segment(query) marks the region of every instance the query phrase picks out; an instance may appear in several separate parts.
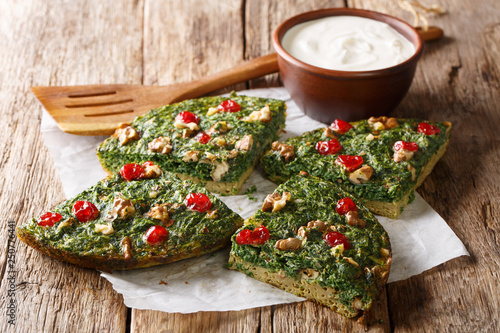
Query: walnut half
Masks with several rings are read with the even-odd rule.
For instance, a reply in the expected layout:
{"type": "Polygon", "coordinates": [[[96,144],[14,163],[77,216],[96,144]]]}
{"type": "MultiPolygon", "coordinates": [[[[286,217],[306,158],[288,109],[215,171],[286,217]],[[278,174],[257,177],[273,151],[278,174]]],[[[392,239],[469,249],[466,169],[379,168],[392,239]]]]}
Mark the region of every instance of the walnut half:
{"type": "Polygon", "coordinates": [[[278,141],[274,141],[276,142],[273,142],[271,147],[271,151],[278,151],[281,156],[285,157],[285,161],[293,160],[295,158],[294,151],[294,147],[290,145],[283,143],[279,143],[278,141]]]}
{"type": "Polygon", "coordinates": [[[265,199],[262,207],[262,211],[267,212],[271,211],[273,213],[277,211],[282,210],[285,206],[287,201],[290,200],[291,196],[292,195],[288,192],[283,192],[282,196],[279,193],[274,192],[274,193],[268,195],[265,199]]]}
{"type": "Polygon", "coordinates": [[[296,250],[300,249],[302,245],[302,241],[296,238],[286,238],[288,239],[284,239],[278,240],[276,244],[275,243],[275,248],[282,251],[292,250],[296,250]]]}
{"type": "Polygon", "coordinates": [[[354,184],[360,184],[364,183],[370,179],[373,174],[374,171],[372,167],[367,165],[361,167],[353,172],[349,175],[349,181],[354,184]]]}
{"type": "Polygon", "coordinates": [[[114,136],[118,138],[119,141],[122,146],[128,143],[128,142],[137,140],[140,137],[138,132],[131,126],[127,123],[120,123],[116,129],[114,135],[114,136]]]}

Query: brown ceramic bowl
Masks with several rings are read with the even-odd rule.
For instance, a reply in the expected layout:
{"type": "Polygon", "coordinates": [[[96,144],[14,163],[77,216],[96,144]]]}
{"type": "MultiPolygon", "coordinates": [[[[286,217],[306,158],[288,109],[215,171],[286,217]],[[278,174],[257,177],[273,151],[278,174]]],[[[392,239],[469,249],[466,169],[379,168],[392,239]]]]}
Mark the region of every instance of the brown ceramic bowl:
{"type": "Polygon", "coordinates": [[[405,22],[391,16],[380,13],[365,10],[342,8],[328,8],[304,13],[290,18],[282,23],[273,34],[273,45],[277,52],[279,69],[283,83],[293,99],[302,111],[310,117],[324,123],[330,123],[337,118],[343,120],[350,121],[389,114],[401,101],[410,87],[418,61],[423,53],[423,40],[416,30],[405,22]],[[412,57],[402,63],[395,66],[378,70],[366,71],[342,71],[326,69],[310,65],[295,58],[285,51],[281,44],[282,38],[290,28],[300,23],[325,17],[340,15],[358,16],[372,19],[386,23],[410,41],[414,45],[416,52],[412,57]]]}

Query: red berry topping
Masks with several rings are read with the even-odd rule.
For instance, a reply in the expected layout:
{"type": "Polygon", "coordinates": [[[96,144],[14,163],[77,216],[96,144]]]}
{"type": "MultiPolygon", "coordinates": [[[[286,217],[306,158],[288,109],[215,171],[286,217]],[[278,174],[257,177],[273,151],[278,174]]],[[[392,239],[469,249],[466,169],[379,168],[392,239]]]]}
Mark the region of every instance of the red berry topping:
{"type": "Polygon", "coordinates": [[[336,139],[332,139],[332,140],[324,142],[325,141],[319,141],[317,142],[315,147],[319,154],[324,155],[335,154],[339,152],[342,148],[341,144],[336,139]]]}
{"type": "Polygon", "coordinates": [[[243,229],[237,234],[236,239],[237,244],[241,245],[248,244],[249,244],[249,240],[252,233],[252,231],[248,229],[243,229]]]}
{"type": "Polygon", "coordinates": [[[270,235],[269,231],[268,230],[265,226],[262,225],[254,229],[249,238],[249,243],[252,244],[263,244],[269,239],[270,235]]]}
{"type": "Polygon", "coordinates": [[[354,127],[347,122],[339,119],[336,119],[330,126],[332,130],[338,134],[344,134],[350,130],[350,129],[354,127]]]}
{"type": "Polygon", "coordinates": [[[169,234],[168,231],[162,226],[157,225],[150,227],[146,232],[144,238],[146,242],[152,245],[158,245],[162,243],[167,239],[169,234]]]}
{"type": "Polygon", "coordinates": [[[241,107],[239,104],[232,100],[226,100],[224,101],[218,105],[218,109],[219,111],[230,112],[236,112],[240,111],[241,107]]]}
{"type": "Polygon", "coordinates": [[[357,207],[356,205],[351,198],[348,197],[340,199],[337,203],[336,208],[336,212],[341,215],[345,215],[346,214],[350,211],[357,211],[357,207]]]}
{"type": "Polygon", "coordinates": [[[364,163],[363,159],[361,156],[351,155],[339,155],[337,158],[336,163],[341,165],[349,172],[355,171],[357,169],[364,163]]]}
{"type": "Polygon", "coordinates": [[[123,179],[127,181],[141,179],[144,175],[145,170],[144,169],[141,165],[134,163],[130,163],[125,165],[121,168],[120,173],[123,179]]]}
{"type": "Polygon", "coordinates": [[[422,133],[426,135],[435,135],[440,133],[440,129],[437,127],[424,122],[422,122],[418,124],[418,128],[417,129],[418,133],[422,133]]]}
{"type": "Polygon", "coordinates": [[[50,227],[54,225],[55,223],[59,222],[62,218],[62,217],[59,213],[47,212],[39,217],[37,224],[40,226],[46,226],[50,227]]]}
{"type": "Polygon", "coordinates": [[[204,212],[210,209],[211,207],[211,202],[208,196],[202,193],[190,193],[185,199],[185,203],[188,209],[193,210],[200,212],[204,212]]]}
{"type": "Polygon", "coordinates": [[[73,212],[78,220],[81,222],[87,222],[93,220],[97,218],[99,214],[99,210],[97,208],[93,203],[86,201],[76,201],[73,206],[73,212]]]}
{"type": "Polygon", "coordinates": [[[418,149],[418,145],[414,142],[398,141],[394,143],[393,148],[396,151],[398,151],[402,149],[404,150],[413,151],[417,151],[418,149]]]}
{"type": "Polygon", "coordinates": [[[252,244],[257,244],[261,245],[265,243],[269,239],[270,235],[268,230],[265,226],[261,225],[252,231],[248,229],[243,229],[237,234],[236,241],[239,245],[252,244]]]}
{"type": "Polygon", "coordinates": [[[212,137],[208,134],[202,131],[201,131],[194,137],[197,141],[203,144],[207,144],[211,138],[212,137]]]}
{"type": "Polygon", "coordinates": [[[199,117],[192,113],[188,111],[182,111],[175,117],[175,121],[187,124],[188,123],[194,123],[198,124],[199,120],[199,117]]]}
{"type": "Polygon", "coordinates": [[[338,232],[333,231],[328,233],[324,236],[324,239],[329,246],[334,247],[339,245],[342,244],[344,245],[344,250],[348,250],[351,246],[351,245],[347,237],[342,234],[338,232]]]}

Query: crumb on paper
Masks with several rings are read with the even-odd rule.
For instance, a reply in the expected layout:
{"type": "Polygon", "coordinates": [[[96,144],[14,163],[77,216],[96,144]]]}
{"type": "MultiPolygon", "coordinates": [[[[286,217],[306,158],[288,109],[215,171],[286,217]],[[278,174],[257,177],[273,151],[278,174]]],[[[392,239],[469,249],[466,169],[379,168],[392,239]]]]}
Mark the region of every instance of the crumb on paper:
{"type": "Polygon", "coordinates": [[[189,282],[187,281],[185,281],[185,284],[189,284],[189,282]]]}
{"type": "Polygon", "coordinates": [[[168,283],[163,280],[160,280],[159,284],[162,285],[163,284],[164,285],[168,285],[168,283]]]}

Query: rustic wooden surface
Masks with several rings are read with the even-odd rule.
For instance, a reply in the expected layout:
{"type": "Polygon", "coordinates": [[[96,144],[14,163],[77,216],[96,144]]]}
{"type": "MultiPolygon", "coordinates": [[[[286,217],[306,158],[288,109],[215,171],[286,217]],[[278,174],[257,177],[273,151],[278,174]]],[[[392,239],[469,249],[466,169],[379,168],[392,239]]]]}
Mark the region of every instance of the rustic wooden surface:
{"type": "MultiPolygon", "coordinates": [[[[76,0],[41,1],[33,0],[0,1],[0,190],[0,332],[296,332],[365,331],[363,326],[309,302],[233,312],[213,312],[184,315],[126,308],[120,295],[96,272],[65,264],[41,255],[17,241],[9,243],[10,228],[8,221],[22,222],[41,213],[65,198],[52,160],[41,139],[40,124],[42,109],[28,89],[35,85],[64,85],[105,83],[168,84],[198,78],[272,51],[271,33],[283,19],[307,10],[344,5],[387,12],[411,22],[412,18],[398,7],[395,0],[304,1],[242,0],[206,1],[196,0],[171,1],[150,0],[122,1],[76,0]],[[15,250],[15,279],[16,325],[8,324],[7,310],[10,289],[8,253],[9,246],[15,250]]],[[[497,167],[500,163],[498,126],[500,120],[500,3],[496,0],[468,1],[464,0],[439,0],[449,13],[429,20],[445,30],[446,38],[427,45],[410,92],[395,112],[398,116],[448,120],[454,122],[454,134],[449,150],[419,191],[437,212],[441,214],[465,245],[472,256],[453,260],[407,280],[389,284],[376,310],[376,316],[382,322],[370,327],[370,331],[495,332],[500,331],[500,225],[498,216],[500,177],[497,167]]],[[[278,75],[230,87],[216,93],[248,88],[280,85],[278,75]]]]}

